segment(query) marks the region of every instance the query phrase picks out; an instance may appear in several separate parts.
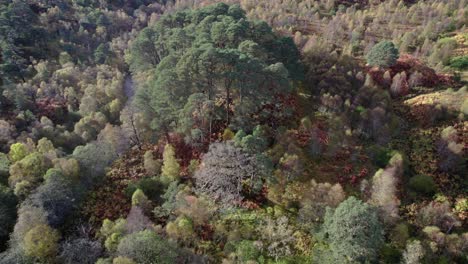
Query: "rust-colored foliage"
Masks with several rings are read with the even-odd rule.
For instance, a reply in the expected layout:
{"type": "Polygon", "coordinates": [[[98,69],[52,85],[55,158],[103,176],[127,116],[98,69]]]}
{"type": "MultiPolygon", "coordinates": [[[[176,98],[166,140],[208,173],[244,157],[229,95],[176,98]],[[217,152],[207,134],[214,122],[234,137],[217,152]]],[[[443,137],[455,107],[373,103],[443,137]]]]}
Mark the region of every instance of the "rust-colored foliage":
{"type": "Polygon", "coordinates": [[[45,116],[56,123],[63,121],[64,118],[68,112],[67,107],[67,102],[62,100],[60,100],[53,98],[47,97],[49,98],[42,98],[37,100],[36,103],[36,114],[39,116],[45,116]]]}
{"type": "Polygon", "coordinates": [[[372,78],[375,83],[383,87],[387,87],[389,85],[384,79],[384,73],[388,70],[390,73],[390,78],[392,78],[399,73],[405,72],[407,77],[407,81],[409,81],[410,75],[418,71],[422,76],[420,80],[421,86],[430,87],[434,87],[438,85],[454,85],[455,83],[453,79],[450,76],[446,75],[437,74],[434,69],[431,68],[422,63],[421,61],[414,57],[408,54],[402,54],[398,60],[396,64],[387,69],[385,69],[374,67],[366,67],[365,70],[372,78]]]}
{"type": "Polygon", "coordinates": [[[131,207],[131,203],[130,198],[125,195],[125,188],[132,182],[134,182],[146,176],[146,173],[143,164],[143,154],[148,150],[152,149],[152,146],[146,145],[140,150],[136,149],[132,150],[126,154],[120,159],[116,161],[111,169],[107,174],[106,178],[102,184],[94,190],[92,192],[84,203],[83,212],[89,218],[91,223],[96,226],[100,226],[101,222],[105,219],[115,220],[120,217],[126,217],[131,207]]]}

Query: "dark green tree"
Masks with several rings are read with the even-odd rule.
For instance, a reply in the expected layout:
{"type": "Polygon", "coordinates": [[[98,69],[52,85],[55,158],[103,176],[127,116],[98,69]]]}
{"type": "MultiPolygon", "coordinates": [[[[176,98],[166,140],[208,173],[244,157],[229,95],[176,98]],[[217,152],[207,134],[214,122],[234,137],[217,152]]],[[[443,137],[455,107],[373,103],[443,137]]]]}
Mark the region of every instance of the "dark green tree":
{"type": "Polygon", "coordinates": [[[372,48],[366,56],[367,63],[370,65],[375,66],[386,68],[387,67],[393,66],[396,62],[399,56],[399,51],[391,41],[382,41],[372,47],[372,48]]]}
{"type": "Polygon", "coordinates": [[[377,258],[379,250],[383,243],[383,228],[378,218],[376,209],[367,204],[362,202],[354,197],[350,197],[339,205],[335,210],[328,209],[325,218],[323,229],[326,239],[332,252],[332,256],[335,262],[333,263],[360,263],[371,262],[377,258]]]}
{"type": "Polygon", "coordinates": [[[0,251],[3,250],[9,235],[12,231],[16,218],[16,209],[17,201],[16,197],[10,189],[4,185],[0,184],[0,223],[2,223],[0,226],[0,251]]]}
{"type": "Polygon", "coordinates": [[[0,5],[0,71],[3,84],[24,80],[28,73],[29,57],[39,58],[43,58],[46,50],[46,33],[44,29],[40,27],[38,16],[31,8],[26,1],[3,1],[0,5]]]}
{"type": "Polygon", "coordinates": [[[221,3],[191,11],[183,11],[162,16],[156,24],[143,30],[137,37],[130,50],[128,61],[132,71],[154,70],[153,79],[138,90],[136,103],[142,110],[152,113],[152,127],[161,134],[166,134],[176,127],[191,133],[191,129],[187,129],[190,124],[187,120],[191,110],[195,110],[195,104],[199,105],[201,97],[211,105],[210,113],[217,113],[216,118],[211,115],[203,121],[192,125],[206,134],[209,129],[209,123],[218,121],[238,128],[247,127],[250,131],[256,123],[268,122],[275,114],[288,113],[287,111],[263,111],[265,107],[283,105],[280,99],[290,95],[292,90],[291,83],[300,79],[302,75],[299,59],[299,53],[290,38],[278,37],[266,23],[249,21],[242,10],[236,5],[231,6],[221,3]],[[192,94],[203,94],[194,98],[192,94]]]}
{"type": "Polygon", "coordinates": [[[94,53],[95,61],[96,63],[100,64],[105,63],[109,56],[110,56],[110,52],[109,47],[107,43],[101,43],[96,49],[94,53]]]}

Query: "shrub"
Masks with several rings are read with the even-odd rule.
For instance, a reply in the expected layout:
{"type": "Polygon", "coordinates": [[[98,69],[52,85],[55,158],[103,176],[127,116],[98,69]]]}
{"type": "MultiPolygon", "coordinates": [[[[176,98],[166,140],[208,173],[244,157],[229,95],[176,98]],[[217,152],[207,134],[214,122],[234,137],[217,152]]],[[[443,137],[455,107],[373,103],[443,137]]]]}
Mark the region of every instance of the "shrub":
{"type": "Polygon", "coordinates": [[[138,189],[133,193],[132,198],[132,206],[142,206],[144,207],[148,205],[148,199],[142,190],[138,189]]]}
{"type": "Polygon", "coordinates": [[[399,56],[399,51],[392,42],[388,41],[382,41],[372,47],[372,48],[366,56],[367,62],[369,65],[382,67],[386,68],[387,67],[393,66],[396,62],[399,56]]]}
{"type": "Polygon", "coordinates": [[[451,67],[459,70],[463,70],[468,69],[468,56],[456,56],[458,57],[453,57],[450,61],[450,65],[451,67]]]}
{"type": "Polygon", "coordinates": [[[58,243],[60,236],[58,232],[47,225],[40,224],[30,230],[26,235],[23,242],[24,249],[26,254],[33,257],[46,262],[56,256],[58,249],[58,243]]]}
{"type": "Polygon", "coordinates": [[[368,152],[369,155],[374,164],[380,168],[385,168],[387,165],[392,156],[392,151],[386,148],[380,146],[376,144],[369,147],[368,152]]]}
{"type": "Polygon", "coordinates": [[[77,238],[72,240],[69,240],[63,243],[61,253],[59,257],[63,262],[65,264],[94,264],[102,253],[102,247],[99,242],[90,240],[86,238],[77,238]]]}
{"type": "Polygon", "coordinates": [[[417,175],[412,177],[409,182],[409,187],[413,190],[421,194],[429,196],[433,195],[436,191],[437,187],[432,177],[426,175],[420,174],[417,175]]]}
{"type": "Polygon", "coordinates": [[[131,202],[132,200],[132,206],[135,206],[140,208],[144,211],[146,211],[150,209],[151,205],[151,203],[147,197],[142,190],[138,189],[137,189],[132,196],[131,202]]]}
{"type": "Polygon", "coordinates": [[[152,231],[147,230],[136,233],[134,233],[124,237],[120,242],[117,249],[117,255],[133,259],[136,262],[140,264],[170,264],[174,263],[178,255],[176,247],[169,242],[164,240],[152,231]]]}
{"type": "Polygon", "coordinates": [[[358,200],[354,197],[350,197],[339,205],[334,211],[327,210],[323,227],[326,239],[328,241],[333,257],[337,263],[343,263],[347,260],[353,262],[371,262],[377,258],[379,250],[383,243],[383,228],[377,217],[377,212],[373,207],[358,200]]]}
{"type": "Polygon", "coordinates": [[[226,128],[223,133],[222,137],[224,141],[232,140],[233,139],[235,135],[231,129],[227,128],[226,128]]]}

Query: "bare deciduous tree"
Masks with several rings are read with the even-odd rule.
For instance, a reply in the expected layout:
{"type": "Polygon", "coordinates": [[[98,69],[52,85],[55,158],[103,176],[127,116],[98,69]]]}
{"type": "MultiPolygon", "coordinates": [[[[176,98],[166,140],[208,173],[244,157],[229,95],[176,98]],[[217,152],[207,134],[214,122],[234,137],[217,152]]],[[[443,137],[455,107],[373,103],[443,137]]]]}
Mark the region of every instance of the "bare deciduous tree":
{"type": "Polygon", "coordinates": [[[233,145],[231,142],[225,142],[223,143],[215,143],[211,144],[208,152],[204,155],[199,169],[195,174],[196,186],[198,190],[210,196],[226,205],[231,205],[243,199],[242,190],[243,182],[248,180],[252,183],[259,179],[257,174],[256,163],[254,158],[233,145]]]}

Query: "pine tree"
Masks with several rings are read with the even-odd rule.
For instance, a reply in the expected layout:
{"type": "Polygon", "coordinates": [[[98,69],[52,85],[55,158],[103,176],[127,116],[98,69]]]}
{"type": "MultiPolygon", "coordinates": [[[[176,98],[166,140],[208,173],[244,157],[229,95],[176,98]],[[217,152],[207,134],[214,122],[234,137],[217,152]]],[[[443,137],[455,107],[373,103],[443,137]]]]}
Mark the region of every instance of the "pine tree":
{"type": "Polygon", "coordinates": [[[369,52],[366,57],[368,64],[374,66],[382,67],[384,68],[392,66],[395,64],[399,56],[399,51],[392,42],[388,41],[382,41],[375,45],[369,52]]]}
{"type": "Polygon", "coordinates": [[[367,204],[362,202],[354,197],[350,197],[339,205],[334,211],[328,209],[325,218],[324,226],[324,231],[331,250],[333,257],[336,261],[335,263],[352,263],[356,262],[360,263],[371,262],[377,258],[379,250],[383,242],[383,228],[378,219],[376,209],[367,204]]]}

